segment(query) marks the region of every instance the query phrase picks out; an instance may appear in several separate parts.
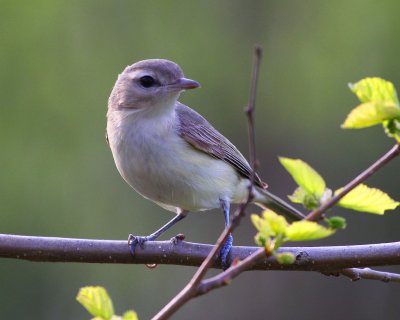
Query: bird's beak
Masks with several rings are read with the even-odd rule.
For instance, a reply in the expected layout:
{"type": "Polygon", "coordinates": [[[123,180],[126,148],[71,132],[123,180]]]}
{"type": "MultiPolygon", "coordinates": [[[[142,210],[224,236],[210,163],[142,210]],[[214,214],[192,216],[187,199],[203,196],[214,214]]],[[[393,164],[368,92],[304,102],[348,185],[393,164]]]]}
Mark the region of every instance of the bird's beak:
{"type": "Polygon", "coordinates": [[[168,85],[169,88],[176,89],[184,90],[193,89],[200,87],[200,85],[197,81],[185,78],[180,78],[174,83],[168,85]]]}

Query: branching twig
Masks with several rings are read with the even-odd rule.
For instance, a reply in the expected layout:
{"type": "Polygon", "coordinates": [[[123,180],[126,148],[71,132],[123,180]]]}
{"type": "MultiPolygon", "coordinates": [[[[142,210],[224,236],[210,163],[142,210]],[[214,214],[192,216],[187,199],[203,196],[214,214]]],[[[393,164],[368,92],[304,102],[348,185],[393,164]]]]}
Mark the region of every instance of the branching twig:
{"type": "Polygon", "coordinates": [[[262,57],[262,48],[257,46],[255,49],[255,60],[252,75],[252,79],[249,102],[246,111],[248,121],[248,125],[249,135],[248,133],[250,156],[252,170],[249,188],[248,196],[245,202],[239,205],[234,214],[228,227],[227,226],[218,239],[217,242],[197,271],[191,280],[180,293],[176,296],[153,317],[153,320],[167,319],[189,300],[197,295],[202,284],[202,280],[218,254],[231,232],[238,226],[241,219],[245,214],[245,210],[248,205],[253,200],[253,193],[252,191],[255,179],[256,161],[255,139],[254,118],[253,120],[254,114],[258,77],[261,59],[262,57]]]}
{"type": "Polygon", "coordinates": [[[396,144],[386,153],[379,159],[344,187],[341,192],[334,196],[324,203],[319,207],[306,216],[305,220],[315,221],[319,220],[324,212],[333,206],[342,198],[348,193],[365,180],[380,169],[385,165],[396,157],[400,155],[400,144],[396,144]]]}

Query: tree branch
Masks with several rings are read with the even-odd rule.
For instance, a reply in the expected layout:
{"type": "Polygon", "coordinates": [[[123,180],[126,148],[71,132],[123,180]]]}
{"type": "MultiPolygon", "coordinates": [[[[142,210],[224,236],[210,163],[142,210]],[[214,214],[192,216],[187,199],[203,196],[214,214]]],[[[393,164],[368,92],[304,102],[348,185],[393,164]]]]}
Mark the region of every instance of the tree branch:
{"type": "MultiPolygon", "coordinates": [[[[27,236],[0,234],[0,257],[41,262],[108,263],[129,264],[166,264],[192,266],[198,266],[203,262],[214,246],[205,244],[193,243],[182,241],[175,245],[168,241],[155,241],[147,242],[144,248],[138,247],[135,257],[131,256],[126,240],[99,240],[27,236]]],[[[290,252],[297,258],[293,265],[283,265],[278,263],[274,257],[266,257],[264,251],[264,258],[256,260],[254,264],[246,266],[245,270],[282,270],[305,271],[336,271],[344,268],[400,265],[400,242],[373,244],[345,246],[307,247],[282,247],[277,252],[290,252]]],[[[244,260],[261,249],[257,247],[249,247],[233,246],[231,254],[239,259],[244,260]]],[[[211,268],[221,268],[219,259],[212,259],[211,268]]]]}

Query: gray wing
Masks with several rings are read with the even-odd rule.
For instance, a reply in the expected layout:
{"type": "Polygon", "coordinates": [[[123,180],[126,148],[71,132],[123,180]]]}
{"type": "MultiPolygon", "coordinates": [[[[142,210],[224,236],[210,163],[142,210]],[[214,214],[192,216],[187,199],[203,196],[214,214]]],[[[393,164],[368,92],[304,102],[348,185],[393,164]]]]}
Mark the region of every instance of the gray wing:
{"type": "MultiPolygon", "coordinates": [[[[232,143],[221,134],[206,120],[198,113],[186,106],[178,102],[175,109],[179,123],[177,129],[179,135],[193,147],[206,153],[216,158],[223,160],[233,166],[239,174],[246,178],[250,179],[252,170],[246,159],[232,143]]],[[[265,189],[267,186],[256,173],[255,178],[255,184],[260,187],[265,189]]]]}

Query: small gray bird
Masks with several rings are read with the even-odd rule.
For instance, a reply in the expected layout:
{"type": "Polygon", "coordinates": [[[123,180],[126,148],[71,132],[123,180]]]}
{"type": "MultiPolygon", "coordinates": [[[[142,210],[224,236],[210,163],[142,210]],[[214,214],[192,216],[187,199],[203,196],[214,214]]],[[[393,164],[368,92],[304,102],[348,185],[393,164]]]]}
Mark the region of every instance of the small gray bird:
{"type": "MultiPolygon", "coordinates": [[[[237,148],[198,113],[177,101],[182,91],[199,87],[199,82],[185,78],[181,69],[175,62],[161,59],[142,60],[127,67],[118,77],[109,99],[107,117],[107,134],[109,143],[117,169],[126,182],[141,195],[168,210],[176,213],[175,217],[165,225],[151,235],[143,237],[131,237],[130,247],[133,255],[137,244],[142,245],[145,241],[154,240],[177,222],[185,217],[188,212],[209,210],[215,208],[222,208],[225,216],[225,224],[229,224],[229,209],[231,203],[239,203],[247,198],[252,170],[249,164],[237,148]]],[[[269,208],[294,220],[303,219],[303,215],[291,206],[265,190],[266,184],[255,174],[254,202],[269,208]]],[[[232,237],[230,237],[221,251],[222,266],[227,266],[227,256],[232,245],[232,237]]]]}

